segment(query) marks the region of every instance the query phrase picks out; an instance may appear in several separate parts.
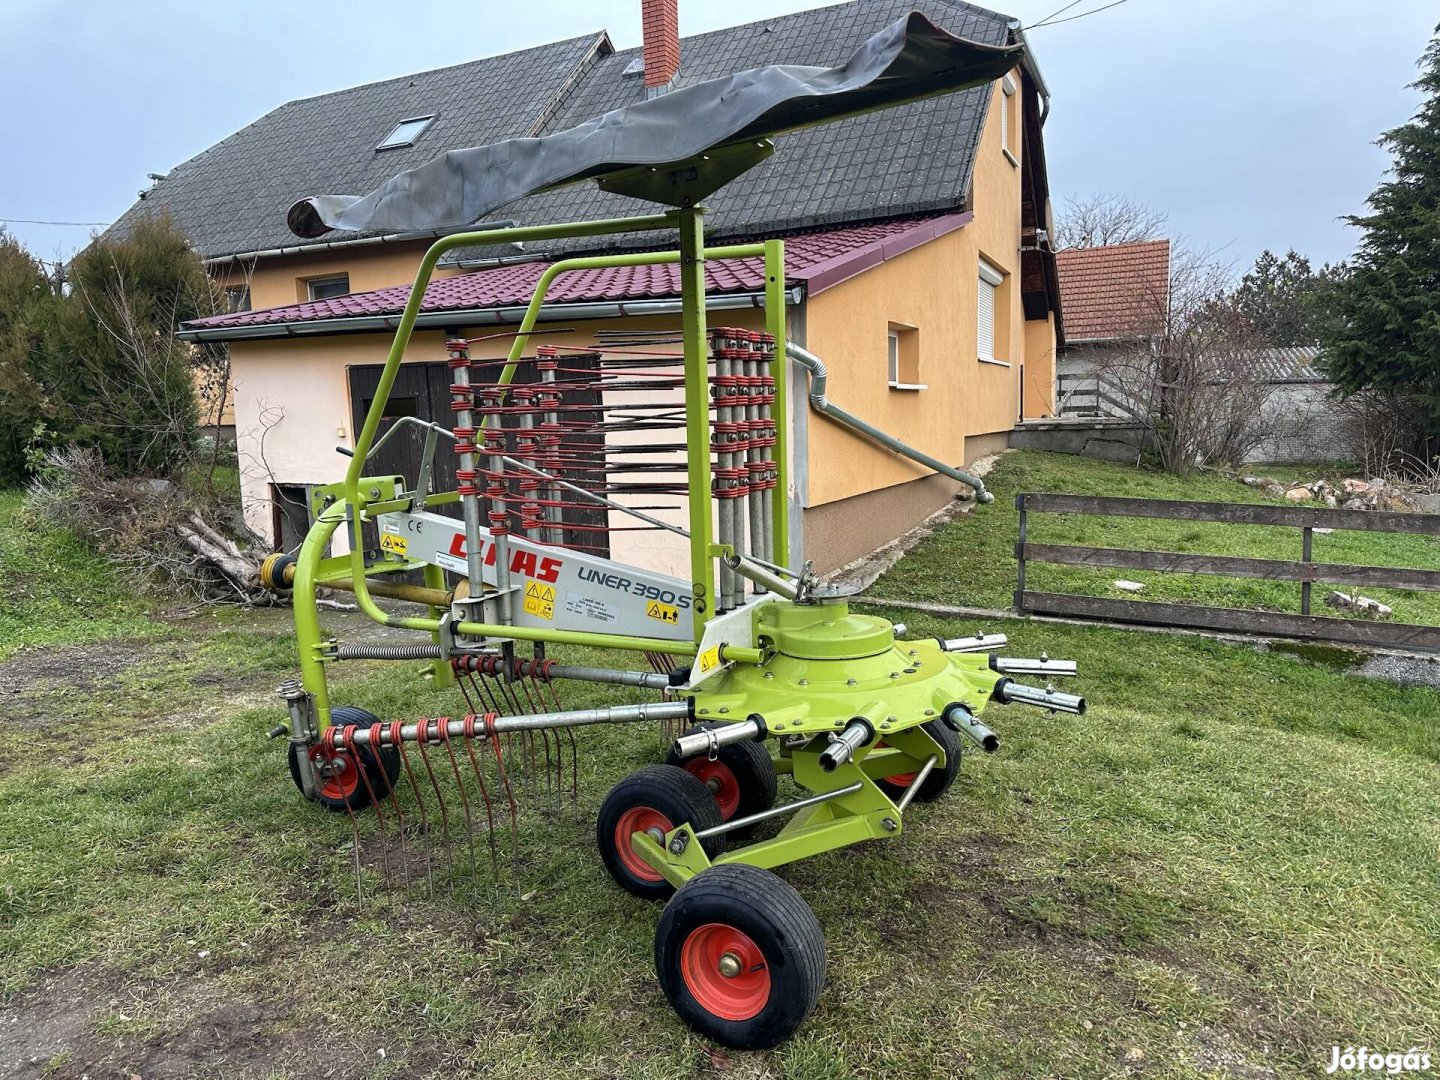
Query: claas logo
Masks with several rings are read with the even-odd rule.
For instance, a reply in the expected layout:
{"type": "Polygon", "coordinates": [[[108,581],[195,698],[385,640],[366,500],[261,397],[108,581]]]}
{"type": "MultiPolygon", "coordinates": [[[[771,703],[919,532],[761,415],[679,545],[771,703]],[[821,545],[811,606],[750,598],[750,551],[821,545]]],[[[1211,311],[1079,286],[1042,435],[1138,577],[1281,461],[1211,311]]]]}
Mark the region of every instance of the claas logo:
{"type": "MultiPolygon", "coordinates": [[[[517,549],[512,552],[510,563],[510,572],[537,580],[552,583],[556,582],[564,563],[560,558],[542,557],[531,551],[517,549]]],[[[465,537],[463,533],[455,533],[447,553],[458,558],[466,558],[465,537]]],[[[483,561],[486,566],[494,566],[496,561],[496,546],[492,543],[485,545],[483,561]]]]}

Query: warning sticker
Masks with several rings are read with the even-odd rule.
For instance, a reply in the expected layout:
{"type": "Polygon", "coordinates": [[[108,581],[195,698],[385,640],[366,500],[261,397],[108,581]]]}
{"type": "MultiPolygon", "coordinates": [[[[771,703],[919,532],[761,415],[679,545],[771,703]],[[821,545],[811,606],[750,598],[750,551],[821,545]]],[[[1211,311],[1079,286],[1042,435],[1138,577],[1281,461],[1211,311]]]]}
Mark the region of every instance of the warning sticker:
{"type": "Polygon", "coordinates": [[[679,625],[679,611],[678,607],[661,603],[657,601],[651,601],[647,604],[646,611],[647,617],[672,625],[679,625]]]}
{"type": "Polygon", "coordinates": [[[380,536],[380,550],[403,556],[407,555],[408,543],[406,536],[387,533],[380,536]]]}
{"type": "Polygon", "coordinates": [[[719,667],[721,662],[720,658],[721,646],[715,646],[700,653],[697,663],[699,677],[703,677],[719,667]]]}
{"type": "Polygon", "coordinates": [[[554,587],[531,581],[527,586],[524,593],[523,608],[525,613],[548,621],[553,619],[556,594],[554,587]]]}
{"type": "Polygon", "coordinates": [[[618,609],[600,599],[573,592],[568,592],[565,603],[565,610],[570,613],[601,622],[616,622],[620,619],[618,609]]]}

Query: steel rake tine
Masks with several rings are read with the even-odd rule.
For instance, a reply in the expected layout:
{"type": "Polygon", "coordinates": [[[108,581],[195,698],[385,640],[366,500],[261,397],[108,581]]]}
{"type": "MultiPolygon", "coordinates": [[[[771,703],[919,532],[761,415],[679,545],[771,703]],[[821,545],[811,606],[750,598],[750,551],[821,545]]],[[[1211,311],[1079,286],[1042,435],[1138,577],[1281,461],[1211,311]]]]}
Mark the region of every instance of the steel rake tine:
{"type": "MultiPolygon", "coordinates": [[[[381,867],[382,881],[388,881],[390,875],[388,861],[388,846],[385,840],[385,827],[384,816],[368,771],[364,765],[354,741],[355,725],[347,725],[343,728],[342,737],[345,751],[349,757],[360,781],[364,786],[369,804],[376,816],[381,857],[381,867]]],[[[371,751],[376,755],[374,760],[379,761],[378,751],[371,751]]],[[[349,798],[347,793],[347,810],[349,798]]]]}
{"type": "MultiPolygon", "coordinates": [[[[386,770],[387,786],[396,823],[402,858],[402,880],[408,891],[409,874],[408,869],[408,847],[405,832],[405,822],[401,802],[396,784],[388,779],[388,770],[386,770]]],[[[396,754],[403,758],[400,727],[398,720],[390,725],[392,737],[392,748],[396,754]]],[[[371,744],[379,753],[381,725],[376,725],[371,728],[371,744]]]]}
{"type": "Polygon", "coordinates": [[[514,715],[521,715],[526,713],[526,709],[521,704],[508,680],[504,675],[497,675],[496,680],[498,688],[503,694],[508,704],[510,712],[514,715]]]}
{"type": "Polygon", "coordinates": [[[478,897],[478,883],[474,839],[474,823],[469,800],[458,766],[454,751],[448,722],[444,722],[441,730],[443,734],[445,748],[465,817],[467,842],[470,858],[470,867],[472,879],[472,889],[478,897]]]}
{"type": "Polygon", "coordinates": [[[503,759],[500,739],[496,734],[493,727],[494,713],[486,716],[486,728],[491,740],[492,748],[496,760],[498,777],[503,785],[508,803],[511,826],[510,842],[512,861],[512,868],[518,891],[519,887],[518,820],[517,806],[513,791],[503,759]]]}
{"type": "Polygon", "coordinates": [[[399,748],[402,766],[420,814],[420,832],[425,844],[426,877],[428,898],[433,901],[434,897],[433,878],[433,845],[430,838],[428,811],[405,748],[404,742],[399,740],[401,723],[397,721],[392,724],[392,738],[399,748]]]}
{"type": "MultiPolygon", "coordinates": [[[[453,851],[450,846],[451,841],[450,834],[448,809],[431,764],[426,746],[429,735],[429,719],[422,718],[417,723],[417,745],[440,812],[442,827],[442,845],[445,851],[447,864],[447,880],[452,899],[454,895],[453,851]]],[[[438,722],[443,724],[448,722],[447,718],[440,718],[438,722]]]]}
{"type": "MultiPolygon", "coordinates": [[[[548,729],[540,729],[540,734],[542,741],[545,755],[544,774],[547,806],[553,814],[554,808],[554,788],[552,784],[552,778],[553,770],[551,757],[550,736],[548,729]]],[[[557,733],[556,738],[556,748],[558,756],[559,745],[557,733]]]]}
{"type": "Polygon", "coordinates": [[[350,820],[352,832],[352,847],[356,886],[356,894],[357,902],[363,902],[363,890],[360,855],[360,837],[358,823],[351,801],[352,790],[342,787],[342,796],[347,814],[350,820]]]}
{"type": "Polygon", "coordinates": [[[498,887],[498,858],[493,807],[482,769],[474,748],[475,743],[474,726],[476,716],[472,712],[466,719],[465,745],[485,807],[487,822],[487,838],[490,851],[492,868],[492,884],[498,887]]]}
{"type": "Polygon", "coordinates": [[[578,807],[578,752],[576,735],[573,728],[567,727],[565,730],[568,738],[571,761],[571,795],[572,807],[578,807]]]}
{"type": "Polygon", "coordinates": [[[485,698],[486,711],[498,715],[504,714],[505,710],[502,703],[494,693],[490,685],[490,679],[488,675],[481,676],[472,672],[471,679],[477,693],[485,698]]]}
{"type": "MultiPolygon", "coordinates": [[[[369,775],[369,770],[359,766],[358,751],[355,756],[360,775],[370,799],[375,814],[380,845],[383,880],[388,884],[391,877],[389,864],[385,817],[382,809],[384,792],[378,792],[369,775]]],[[[382,725],[377,722],[369,728],[370,744],[369,751],[374,762],[379,766],[381,775],[385,775],[379,736],[382,725]]]]}

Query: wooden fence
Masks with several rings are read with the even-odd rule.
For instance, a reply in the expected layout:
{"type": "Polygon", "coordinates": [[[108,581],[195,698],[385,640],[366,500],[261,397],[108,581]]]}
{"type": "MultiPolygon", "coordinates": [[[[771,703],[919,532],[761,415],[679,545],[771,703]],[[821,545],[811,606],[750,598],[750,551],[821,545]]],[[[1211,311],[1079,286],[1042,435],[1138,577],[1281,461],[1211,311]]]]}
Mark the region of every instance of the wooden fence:
{"type": "Polygon", "coordinates": [[[1022,612],[1075,616],[1115,621],[1280,636],[1440,652],[1440,627],[1311,615],[1312,586],[1318,584],[1440,591],[1440,571],[1316,562],[1311,558],[1314,529],[1417,534],[1440,537],[1440,515],[1037,493],[1021,493],[1015,498],[1019,513],[1018,572],[1014,606],[1022,612]],[[1286,560],[1030,543],[1027,534],[1029,514],[1062,513],[1292,527],[1301,530],[1299,560],[1286,560]],[[1035,562],[1298,582],[1302,614],[1094,597],[1026,590],[1026,565],[1035,562]]]}

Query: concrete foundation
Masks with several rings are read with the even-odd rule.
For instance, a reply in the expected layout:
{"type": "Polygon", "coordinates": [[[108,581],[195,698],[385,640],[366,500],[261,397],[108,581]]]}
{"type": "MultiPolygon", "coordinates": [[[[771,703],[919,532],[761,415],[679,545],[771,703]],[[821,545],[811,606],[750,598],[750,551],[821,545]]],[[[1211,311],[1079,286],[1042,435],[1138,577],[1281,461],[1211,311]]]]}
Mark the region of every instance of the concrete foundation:
{"type": "Polygon", "coordinates": [[[1017,449],[1029,449],[1086,456],[1111,461],[1134,463],[1149,445],[1149,435],[1143,426],[1129,421],[1100,418],[1070,418],[1024,421],[1009,434],[1009,447],[1017,449]]]}

